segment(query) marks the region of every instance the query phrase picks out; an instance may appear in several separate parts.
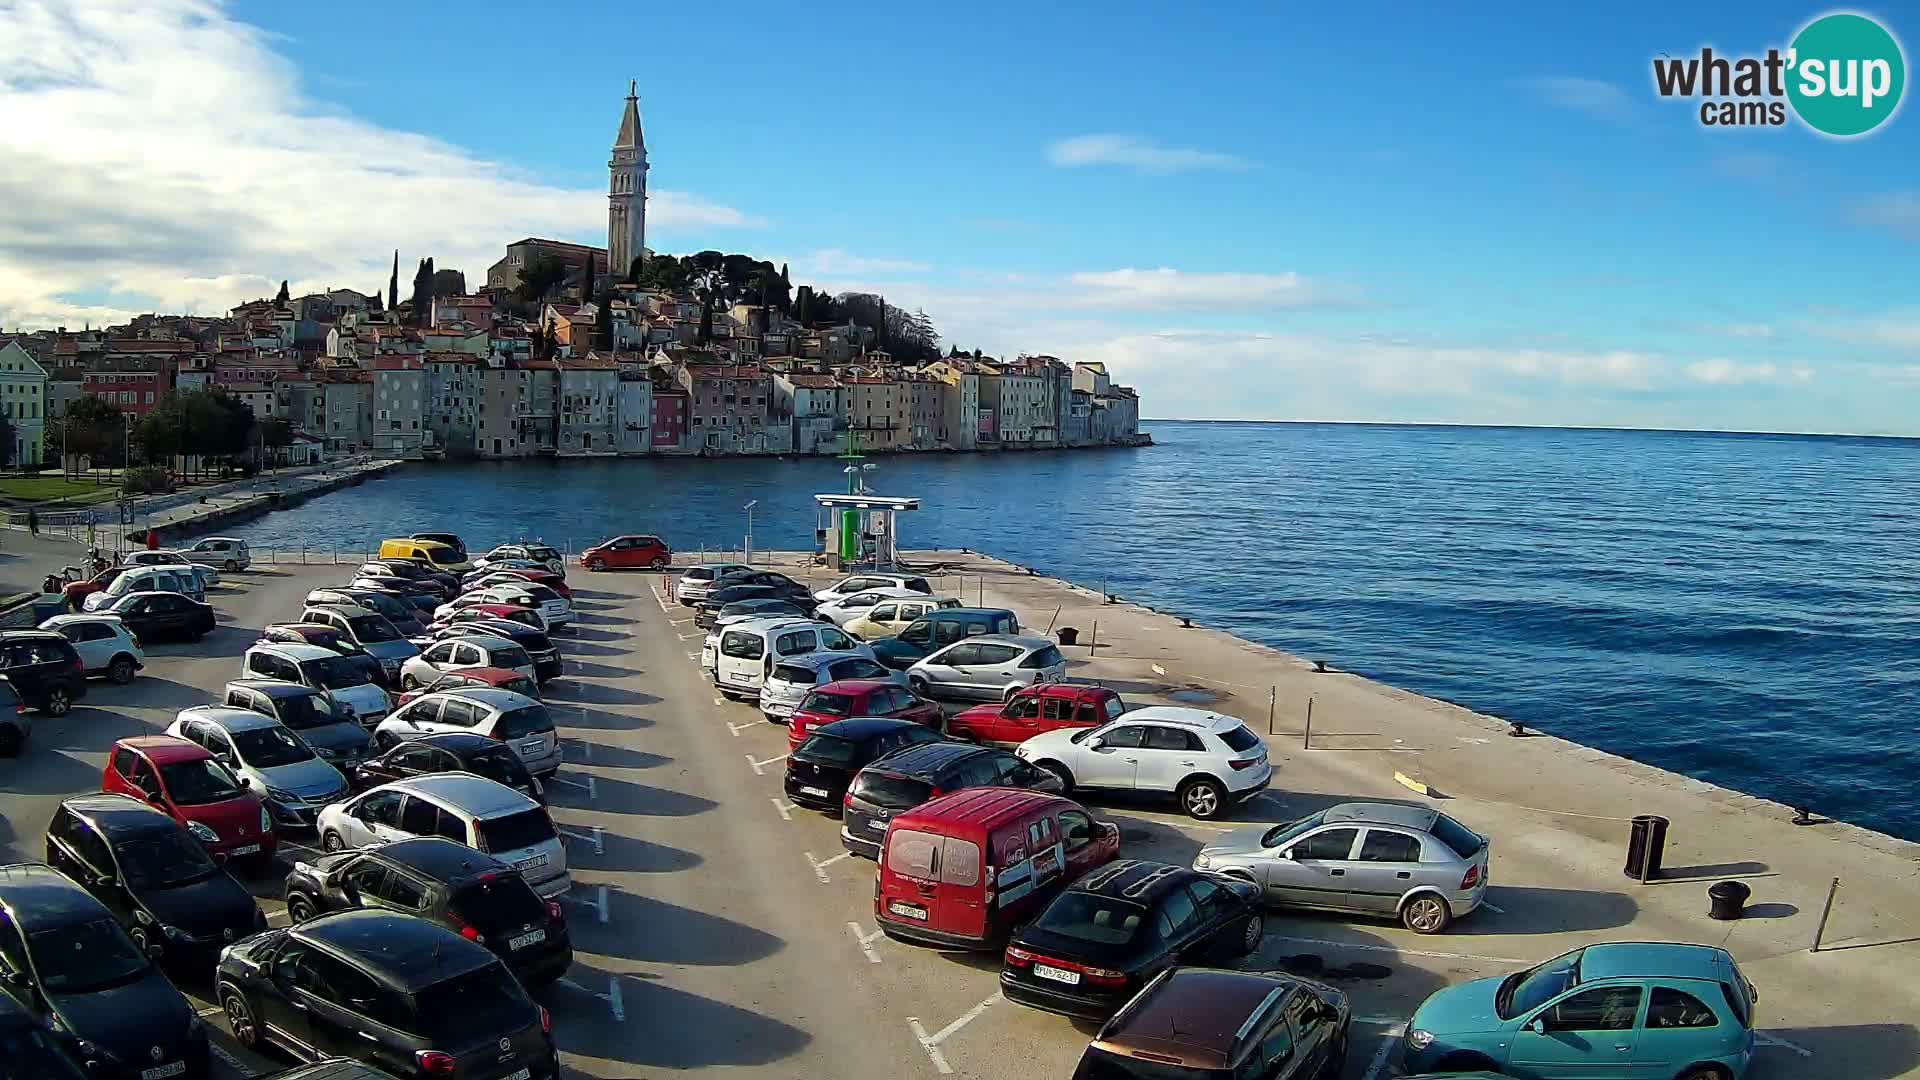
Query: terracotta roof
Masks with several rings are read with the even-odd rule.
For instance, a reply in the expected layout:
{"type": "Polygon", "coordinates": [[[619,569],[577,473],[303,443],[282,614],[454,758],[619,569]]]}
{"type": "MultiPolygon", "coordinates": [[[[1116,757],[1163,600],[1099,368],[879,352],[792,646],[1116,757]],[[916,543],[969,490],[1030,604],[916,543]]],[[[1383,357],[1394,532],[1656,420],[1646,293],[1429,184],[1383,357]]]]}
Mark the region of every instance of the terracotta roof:
{"type": "Polygon", "coordinates": [[[618,366],[613,358],[590,354],[583,357],[560,357],[555,359],[555,363],[563,370],[616,370],[618,366]]]}
{"type": "Polygon", "coordinates": [[[819,389],[839,388],[840,384],[838,380],[832,376],[815,374],[796,374],[788,377],[788,381],[792,383],[796,388],[819,389]]]}
{"type": "Polygon", "coordinates": [[[477,364],[481,363],[481,357],[466,353],[451,351],[429,351],[421,358],[427,363],[438,363],[477,364]]]}
{"type": "Polygon", "coordinates": [[[418,356],[390,354],[373,357],[373,370],[420,370],[422,365],[418,356]]]}

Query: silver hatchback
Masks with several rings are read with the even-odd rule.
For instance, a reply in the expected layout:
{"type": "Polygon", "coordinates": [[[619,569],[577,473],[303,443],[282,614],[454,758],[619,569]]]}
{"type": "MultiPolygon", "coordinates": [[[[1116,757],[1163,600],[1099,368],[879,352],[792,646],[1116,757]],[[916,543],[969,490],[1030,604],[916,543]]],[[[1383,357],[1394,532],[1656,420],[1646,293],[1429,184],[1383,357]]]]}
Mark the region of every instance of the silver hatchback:
{"type": "Polygon", "coordinates": [[[913,664],[908,671],[909,685],[920,697],[984,701],[1007,701],[1019,690],[1032,685],[1062,681],[1065,676],[1065,659],[1055,645],[1048,638],[1026,635],[994,634],[969,637],[942,648],[913,664]]]}
{"type": "Polygon", "coordinates": [[[1425,807],[1378,803],[1342,803],[1292,823],[1235,830],[1206,846],[1193,862],[1196,870],[1249,880],[1260,886],[1267,901],[1278,905],[1394,917],[1419,934],[1434,934],[1481,905],[1488,883],[1489,841],[1448,816],[1425,807]]]}

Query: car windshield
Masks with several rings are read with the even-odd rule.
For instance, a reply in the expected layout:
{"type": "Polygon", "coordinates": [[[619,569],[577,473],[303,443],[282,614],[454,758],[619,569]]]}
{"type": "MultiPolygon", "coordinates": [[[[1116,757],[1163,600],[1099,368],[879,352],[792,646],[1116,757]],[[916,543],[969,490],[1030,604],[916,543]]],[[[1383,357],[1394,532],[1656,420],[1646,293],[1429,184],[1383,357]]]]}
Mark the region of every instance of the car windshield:
{"type": "Polygon", "coordinates": [[[200,805],[225,801],[241,796],[245,790],[231,772],[220,762],[210,759],[176,762],[161,766],[159,772],[168,793],[176,805],[200,805]]]}
{"type": "Polygon", "coordinates": [[[1221,739],[1235,752],[1243,752],[1251,750],[1260,745],[1260,740],[1243,723],[1219,734],[1221,739]]]}
{"type": "Polygon", "coordinates": [[[414,995],[414,1009],[421,1035],[437,1043],[470,1040],[474,1032],[514,1032],[524,1027],[535,1018],[535,1008],[514,978],[501,963],[493,962],[482,968],[423,989],[414,995]]]}
{"type": "Polygon", "coordinates": [[[1060,895],[1035,922],[1036,928],[1068,938],[1095,943],[1117,945],[1132,941],[1146,921],[1148,909],[1138,904],[1083,891],[1071,890],[1060,895]]]}
{"type": "Polygon", "coordinates": [[[501,688],[536,699],[540,696],[538,687],[535,681],[524,676],[518,676],[498,684],[501,688]]]}
{"type": "Polygon", "coordinates": [[[800,707],[801,711],[833,716],[850,716],[859,699],[849,695],[815,691],[807,695],[800,707]]]}
{"type": "Polygon", "coordinates": [[[516,739],[536,734],[553,732],[554,726],[544,705],[535,704],[513,709],[502,714],[496,722],[494,729],[495,737],[503,739],[516,739]]]}
{"type": "Polygon", "coordinates": [[[1274,827],[1262,836],[1261,844],[1265,847],[1278,847],[1287,843],[1322,824],[1324,820],[1324,812],[1302,818],[1290,823],[1274,827]]]}
{"type": "Polygon", "coordinates": [[[531,658],[525,650],[517,646],[503,647],[492,650],[492,666],[511,669],[523,668],[532,666],[531,658]]]}
{"type": "Polygon", "coordinates": [[[279,717],[286,726],[295,730],[303,730],[330,725],[340,721],[328,699],[317,694],[294,694],[278,700],[279,717]]]}
{"type": "Polygon", "coordinates": [[[301,740],[283,727],[274,726],[243,730],[231,733],[235,748],[244,762],[256,768],[271,768],[305,761],[314,758],[314,752],[301,740]]]}
{"type": "Polygon", "coordinates": [[[114,853],[128,884],[153,888],[165,888],[188,884],[211,876],[219,870],[199,842],[183,829],[171,828],[131,838],[114,845],[114,853]]]}
{"type": "Polygon", "coordinates": [[[112,918],[103,918],[65,926],[28,935],[29,951],[42,988],[56,993],[78,993],[102,990],[131,981],[149,971],[150,963],[112,918]]]}
{"type": "Polygon", "coordinates": [[[1512,975],[1502,982],[1496,995],[1495,1008],[1501,1019],[1512,1019],[1532,1011],[1578,983],[1580,950],[1548,961],[1530,970],[1512,975]]]}
{"type": "Polygon", "coordinates": [[[367,684],[371,680],[366,668],[343,657],[309,660],[300,665],[301,671],[311,685],[324,689],[344,689],[367,684]]]}
{"type": "Polygon", "coordinates": [[[816,672],[811,668],[805,666],[793,664],[779,664],[774,667],[770,677],[778,681],[811,685],[816,681],[816,672]]]}
{"type": "Polygon", "coordinates": [[[486,935],[545,923],[548,917],[544,904],[520,875],[510,872],[487,875],[457,890],[449,898],[449,913],[486,935]]]}
{"type": "Polygon", "coordinates": [[[856,779],[854,796],[887,808],[904,809],[917,806],[929,799],[932,787],[928,781],[868,769],[862,771],[856,779]]]}
{"type": "Polygon", "coordinates": [[[348,620],[354,637],[364,644],[370,644],[398,640],[401,635],[384,616],[375,613],[363,616],[355,616],[348,620]]]}
{"type": "Polygon", "coordinates": [[[805,742],[793,752],[793,759],[808,763],[838,767],[850,766],[857,761],[858,748],[856,743],[836,736],[815,733],[807,738],[805,742]]]}
{"type": "Polygon", "coordinates": [[[1436,819],[1429,831],[1463,859],[1471,858],[1485,846],[1485,841],[1481,836],[1445,815],[1436,815],[1436,819]]]}
{"type": "Polygon", "coordinates": [[[478,822],[482,850],[492,853],[511,852],[545,843],[556,838],[554,828],[545,810],[534,808],[501,817],[478,822]]]}
{"type": "Polygon", "coordinates": [[[522,761],[513,751],[504,747],[496,747],[472,754],[464,760],[466,770],[504,785],[525,791],[532,789],[531,778],[522,761]]]}

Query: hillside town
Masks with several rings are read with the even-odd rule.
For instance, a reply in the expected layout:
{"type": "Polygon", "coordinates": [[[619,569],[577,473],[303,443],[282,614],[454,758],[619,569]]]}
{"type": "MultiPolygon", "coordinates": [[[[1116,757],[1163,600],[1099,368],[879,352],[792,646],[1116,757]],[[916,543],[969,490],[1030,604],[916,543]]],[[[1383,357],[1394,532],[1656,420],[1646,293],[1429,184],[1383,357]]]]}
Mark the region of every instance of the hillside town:
{"type": "Polygon", "coordinates": [[[299,462],[356,451],[401,459],[831,454],[856,441],[867,452],[1020,450],[1143,444],[1136,393],[1112,382],[1103,364],[1033,354],[1004,359],[940,348],[929,319],[866,294],[794,294],[785,267],[716,252],[658,257],[645,246],[647,160],[635,96],[630,89],[609,164],[608,246],[602,248],[530,236],[508,244],[479,289],[469,293],[463,274],[422,261],[404,298],[397,251],[385,295],[345,288],[244,302],[221,316],[147,314],[110,327],[0,332],[0,407],[13,430],[12,465],[27,467],[60,460],[61,420],[89,396],[127,417],[128,430],[172,396],[212,390],[242,404],[260,422],[274,421],[281,459],[299,462]]]}

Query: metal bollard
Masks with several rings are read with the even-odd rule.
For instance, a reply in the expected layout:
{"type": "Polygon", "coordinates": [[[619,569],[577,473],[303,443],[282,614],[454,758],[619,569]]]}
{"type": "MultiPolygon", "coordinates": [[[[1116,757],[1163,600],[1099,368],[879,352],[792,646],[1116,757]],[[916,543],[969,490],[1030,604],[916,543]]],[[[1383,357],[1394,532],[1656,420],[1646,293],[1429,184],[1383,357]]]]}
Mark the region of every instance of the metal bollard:
{"type": "Polygon", "coordinates": [[[1809,952],[1816,952],[1820,951],[1825,928],[1832,910],[1840,879],[1836,877],[1831,880],[1829,889],[1809,952]]]}

